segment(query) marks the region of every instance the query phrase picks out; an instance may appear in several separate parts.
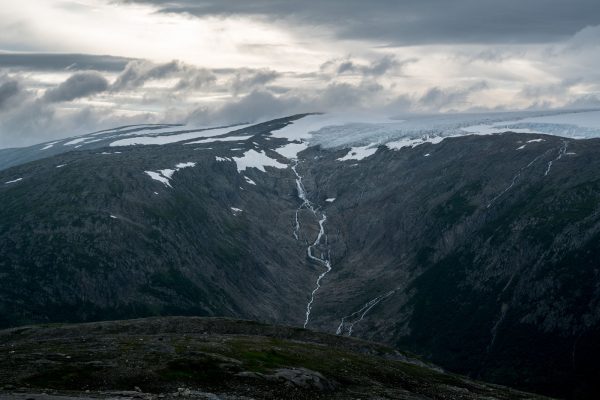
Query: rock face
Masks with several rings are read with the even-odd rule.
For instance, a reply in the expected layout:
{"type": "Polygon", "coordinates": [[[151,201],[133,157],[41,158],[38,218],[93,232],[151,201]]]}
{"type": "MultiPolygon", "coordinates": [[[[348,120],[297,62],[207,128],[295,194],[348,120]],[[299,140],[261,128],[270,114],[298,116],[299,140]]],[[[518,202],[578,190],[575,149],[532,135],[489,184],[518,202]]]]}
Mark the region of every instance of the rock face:
{"type": "Polygon", "coordinates": [[[162,315],[230,316],[288,324],[379,341],[417,353],[449,370],[546,394],[574,398],[593,398],[599,391],[595,361],[600,355],[599,261],[600,257],[600,141],[511,133],[450,138],[439,143],[395,150],[382,147],[365,159],[353,160],[346,149],[307,148],[296,162],[274,151],[289,143],[270,134],[298,117],[291,117],[239,130],[236,135],[249,138],[191,145],[173,143],[160,146],[88,147],[0,170],[0,325],[4,327],[43,322],[76,322],[162,315]],[[249,153],[255,163],[267,157],[271,166],[244,169],[236,161],[249,153]]]}
{"type": "Polygon", "coordinates": [[[121,399],[199,399],[222,400],[261,399],[346,399],[350,398],[377,399],[453,399],[542,400],[542,397],[494,385],[489,385],[439,371],[407,355],[403,361],[396,360],[398,352],[392,348],[360,340],[313,332],[302,329],[260,324],[255,322],[210,318],[163,317],[138,320],[67,325],[35,326],[0,331],[0,352],[8,355],[0,366],[0,381],[8,383],[0,392],[0,398],[17,399],[34,398],[58,400],[100,398],[121,399]]]}

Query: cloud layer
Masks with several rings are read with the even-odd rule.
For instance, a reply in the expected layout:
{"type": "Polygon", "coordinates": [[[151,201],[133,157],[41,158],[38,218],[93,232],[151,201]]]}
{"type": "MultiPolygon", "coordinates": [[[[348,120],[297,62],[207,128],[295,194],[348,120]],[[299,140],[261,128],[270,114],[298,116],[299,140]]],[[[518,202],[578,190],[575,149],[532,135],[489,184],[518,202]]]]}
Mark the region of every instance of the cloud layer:
{"type": "Polygon", "coordinates": [[[548,42],[563,39],[586,27],[600,24],[600,3],[594,0],[529,0],[525,1],[507,0],[503,1],[489,0],[455,0],[450,3],[446,0],[353,0],[335,1],[307,0],[300,2],[284,0],[255,0],[251,1],[223,0],[122,0],[121,3],[138,3],[154,5],[163,13],[182,13],[202,17],[217,15],[225,17],[231,15],[256,17],[268,20],[276,20],[301,26],[319,25],[327,27],[339,38],[364,39],[383,41],[396,45],[455,43],[533,43],[548,42]]]}
{"type": "Polygon", "coordinates": [[[376,111],[394,115],[415,112],[446,112],[600,106],[600,2],[587,0],[529,0],[525,1],[457,0],[450,4],[443,0],[306,1],[268,0],[239,1],[229,0],[58,0],[22,0],[0,9],[0,29],[8,34],[0,38],[0,147],[21,146],[129,123],[189,123],[204,125],[249,122],[288,114],[319,111],[376,111]],[[86,54],[93,48],[103,55],[86,54]]]}

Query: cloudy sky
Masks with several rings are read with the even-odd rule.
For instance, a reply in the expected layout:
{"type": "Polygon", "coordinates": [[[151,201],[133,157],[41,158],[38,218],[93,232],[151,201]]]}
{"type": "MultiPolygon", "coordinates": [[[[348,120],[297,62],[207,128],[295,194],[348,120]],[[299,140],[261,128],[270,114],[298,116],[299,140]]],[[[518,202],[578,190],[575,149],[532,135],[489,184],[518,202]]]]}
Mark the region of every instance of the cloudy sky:
{"type": "Polygon", "coordinates": [[[309,0],[0,0],[0,148],[21,146],[125,124],[157,122],[190,123],[196,125],[213,125],[248,122],[297,113],[315,111],[374,112],[400,116],[409,113],[600,107],[600,1],[594,0],[309,0]]]}

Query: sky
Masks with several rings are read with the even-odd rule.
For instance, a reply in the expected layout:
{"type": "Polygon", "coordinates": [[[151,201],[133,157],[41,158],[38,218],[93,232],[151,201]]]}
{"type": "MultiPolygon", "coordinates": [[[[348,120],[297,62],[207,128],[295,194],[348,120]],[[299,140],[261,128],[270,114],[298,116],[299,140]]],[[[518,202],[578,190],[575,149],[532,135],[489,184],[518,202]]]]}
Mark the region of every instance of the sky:
{"type": "Polygon", "coordinates": [[[91,0],[0,0],[0,148],[23,146],[122,125],[142,123],[181,123],[210,126],[259,121],[303,112],[361,112],[400,116],[412,113],[435,113],[600,107],[600,4],[599,0],[318,0],[91,0]]]}

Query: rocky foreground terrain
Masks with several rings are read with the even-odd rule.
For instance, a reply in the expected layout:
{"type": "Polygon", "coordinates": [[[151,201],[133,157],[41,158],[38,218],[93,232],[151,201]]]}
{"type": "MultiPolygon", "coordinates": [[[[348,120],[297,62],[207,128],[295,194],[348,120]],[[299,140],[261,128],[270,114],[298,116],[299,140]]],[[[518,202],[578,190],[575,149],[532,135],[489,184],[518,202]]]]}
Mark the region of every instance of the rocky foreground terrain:
{"type": "Polygon", "coordinates": [[[432,399],[542,400],[542,397],[475,381],[444,372],[411,356],[388,347],[361,340],[313,332],[304,329],[266,325],[253,322],[216,318],[169,317],[122,321],[66,325],[31,326],[0,331],[0,352],[4,360],[0,364],[0,398],[13,400],[120,399],[206,399],[210,400],[289,399],[432,399]]]}

